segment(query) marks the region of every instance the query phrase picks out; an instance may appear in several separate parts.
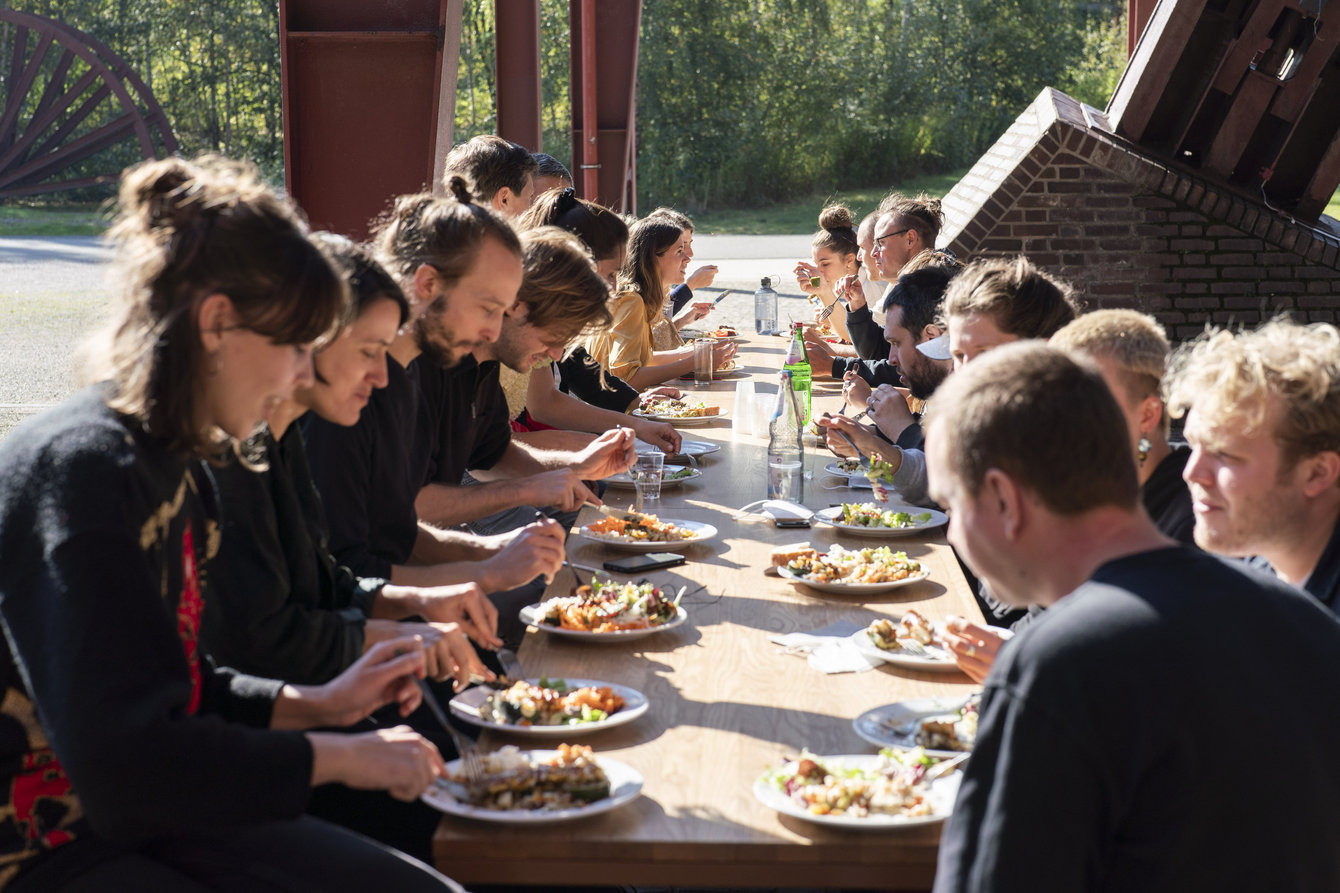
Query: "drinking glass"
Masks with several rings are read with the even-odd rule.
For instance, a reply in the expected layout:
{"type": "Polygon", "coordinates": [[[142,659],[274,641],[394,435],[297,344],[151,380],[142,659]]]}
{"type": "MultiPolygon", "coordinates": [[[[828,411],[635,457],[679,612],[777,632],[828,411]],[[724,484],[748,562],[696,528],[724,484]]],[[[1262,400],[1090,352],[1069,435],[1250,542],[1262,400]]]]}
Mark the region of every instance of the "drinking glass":
{"type": "Polygon", "coordinates": [[[637,490],[639,505],[648,500],[653,501],[660,499],[665,454],[657,449],[638,452],[636,463],[632,470],[632,476],[637,490]]]}
{"type": "Polygon", "coordinates": [[[693,342],[694,380],[697,384],[709,384],[713,381],[714,363],[714,357],[713,348],[715,343],[711,340],[701,338],[693,342]]]}
{"type": "Polygon", "coordinates": [[[739,434],[750,434],[754,432],[754,409],[753,405],[755,392],[753,381],[742,381],[736,383],[735,402],[735,414],[734,427],[739,434]]]}

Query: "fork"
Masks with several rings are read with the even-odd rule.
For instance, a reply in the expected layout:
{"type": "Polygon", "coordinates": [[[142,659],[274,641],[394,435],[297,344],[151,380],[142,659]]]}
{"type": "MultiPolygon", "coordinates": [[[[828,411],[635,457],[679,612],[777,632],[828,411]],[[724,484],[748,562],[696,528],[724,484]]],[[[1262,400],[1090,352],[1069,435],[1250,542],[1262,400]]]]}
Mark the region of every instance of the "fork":
{"type": "Polygon", "coordinates": [[[482,754],[477,743],[467,739],[453,728],[425,679],[415,677],[422,694],[424,703],[440,725],[450,736],[458,752],[465,781],[469,784],[474,784],[482,780],[485,774],[482,754]]]}

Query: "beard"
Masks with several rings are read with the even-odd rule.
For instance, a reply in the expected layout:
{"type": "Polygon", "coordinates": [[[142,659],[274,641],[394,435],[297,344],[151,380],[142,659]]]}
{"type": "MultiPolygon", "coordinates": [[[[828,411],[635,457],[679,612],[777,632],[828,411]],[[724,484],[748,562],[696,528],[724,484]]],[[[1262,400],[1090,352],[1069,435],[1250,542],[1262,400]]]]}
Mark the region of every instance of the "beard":
{"type": "Polygon", "coordinates": [[[415,320],[413,332],[416,345],[422,354],[432,362],[443,368],[449,368],[457,364],[464,355],[476,346],[473,342],[458,341],[454,333],[432,317],[431,313],[415,320]]]}
{"type": "Polygon", "coordinates": [[[923,357],[918,352],[918,359],[914,366],[905,370],[904,373],[911,395],[920,400],[928,400],[948,376],[949,371],[938,363],[923,357]]]}

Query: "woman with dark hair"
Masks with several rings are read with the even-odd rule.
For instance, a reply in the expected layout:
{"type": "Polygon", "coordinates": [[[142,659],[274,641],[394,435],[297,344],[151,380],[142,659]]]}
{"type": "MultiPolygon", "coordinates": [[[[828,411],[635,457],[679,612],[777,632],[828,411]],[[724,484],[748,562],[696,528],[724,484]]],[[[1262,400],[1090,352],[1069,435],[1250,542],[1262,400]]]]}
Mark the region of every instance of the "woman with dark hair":
{"type": "Polygon", "coordinates": [[[0,485],[0,619],[5,633],[0,668],[6,689],[0,743],[14,833],[0,847],[0,880],[11,891],[96,890],[365,890],[372,878],[399,889],[440,890],[453,886],[426,866],[303,814],[312,786],[334,782],[416,799],[445,768],[434,746],[404,727],[354,735],[299,730],[352,724],[385,703],[399,703],[403,714],[417,706],[424,659],[420,641],[410,637],[384,642],[323,687],[302,687],[216,669],[198,641],[201,616],[217,593],[208,570],[219,544],[219,511],[210,466],[235,461],[235,448],[299,386],[311,381],[311,345],[331,332],[345,301],[345,287],[288,202],[270,191],[250,168],[216,159],[142,163],[122,177],[120,218],[113,229],[124,287],[97,384],[15,430],[0,447],[6,474],[0,485]]]}
{"type": "Polygon", "coordinates": [[[798,286],[802,292],[818,298],[822,306],[820,315],[836,302],[839,306],[830,311],[825,321],[830,324],[834,334],[846,343],[851,341],[846,324],[847,308],[840,300],[839,284],[846,276],[858,276],[862,267],[860,256],[861,247],[851,213],[844,205],[831,205],[824,208],[819,215],[819,229],[812,238],[811,252],[813,263],[798,261],[794,270],[798,286]],[[816,277],[820,283],[814,284],[816,277]]]}
{"type": "Polygon", "coordinates": [[[234,464],[216,471],[225,515],[220,552],[213,566],[214,582],[231,595],[214,601],[205,616],[201,637],[217,661],[245,672],[320,685],[344,670],[369,646],[384,639],[417,633],[427,642],[428,677],[440,680],[452,677],[464,685],[472,674],[487,675],[469,643],[466,631],[484,646],[496,646],[496,613],[475,583],[429,588],[397,586],[380,579],[357,577],[330,555],[325,515],[307,463],[299,418],[310,411],[337,425],[355,425],[374,391],[387,383],[386,353],[399,328],[408,321],[409,307],[398,285],[369,254],[344,237],[319,233],[317,238],[349,285],[350,301],[338,334],[314,357],[315,380],[271,411],[267,428],[251,441],[269,460],[261,470],[234,464]],[[416,615],[429,623],[399,623],[416,615]]]}
{"type": "MultiPolygon", "coordinates": [[[[652,351],[652,328],[661,316],[668,283],[681,282],[689,260],[681,245],[682,228],[662,217],[649,217],[634,224],[630,231],[628,255],[618,277],[612,310],[614,321],[612,326],[587,338],[585,348],[603,367],[638,389],[653,386],[693,372],[693,359],[691,345],[667,351],[652,351]]],[[[714,349],[714,360],[719,367],[735,356],[734,343],[719,343],[714,349]]]]}

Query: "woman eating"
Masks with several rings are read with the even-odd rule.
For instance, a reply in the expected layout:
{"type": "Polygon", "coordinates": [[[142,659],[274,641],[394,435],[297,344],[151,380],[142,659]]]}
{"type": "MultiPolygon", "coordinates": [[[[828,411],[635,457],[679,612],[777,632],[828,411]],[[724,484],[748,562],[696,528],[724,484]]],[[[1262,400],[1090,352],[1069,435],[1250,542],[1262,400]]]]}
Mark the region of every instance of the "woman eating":
{"type": "Polygon", "coordinates": [[[344,303],[344,286],[289,203],[264,186],[253,169],[219,159],[168,159],[131,168],[120,185],[121,215],[112,229],[123,287],[94,385],[16,429],[0,447],[6,474],[0,487],[0,622],[4,627],[5,722],[0,735],[13,828],[0,853],[0,884],[13,891],[112,890],[365,890],[371,878],[398,889],[444,890],[455,886],[423,864],[316,819],[301,817],[313,786],[334,782],[416,799],[445,768],[433,745],[404,727],[356,735],[302,730],[352,724],[386,703],[398,703],[403,716],[417,706],[425,663],[420,640],[411,636],[385,641],[325,686],[297,686],[216,669],[198,640],[201,617],[219,593],[208,570],[218,548],[220,515],[210,467],[238,461],[238,446],[300,386],[311,381],[311,345],[331,330],[344,303]]]}
{"type": "Polygon", "coordinates": [[[822,210],[819,216],[820,229],[812,238],[811,253],[813,263],[798,262],[794,271],[799,289],[804,293],[818,297],[823,307],[819,314],[828,313],[826,321],[840,340],[849,344],[852,340],[846,324],[847,309],[842,300],[846,297],[840,283],[847,277],[855,277],[860,273],[862,265],[859,257],[860,245],[851,212],[844,205],[830,205],[822,210]]]}
{"type": "MultiPolygon", "coordinates": [[[[585,348],[606,369],[639,391],[693,372],[693,355],[691,345],[665,351],[653,351],[652,328],[661,316],[667,285],[682,281],[689,259],[682,249],[682,229],[664,218],[650,217],[635,223],[631,229],[627,257],[618,277],[612,308],[614,319],[612,326],[587,338],[585,348]]],[[[735,356],[735,344],[722,342],[714,346],[714,361],[718,369],[735,356]]]]}

